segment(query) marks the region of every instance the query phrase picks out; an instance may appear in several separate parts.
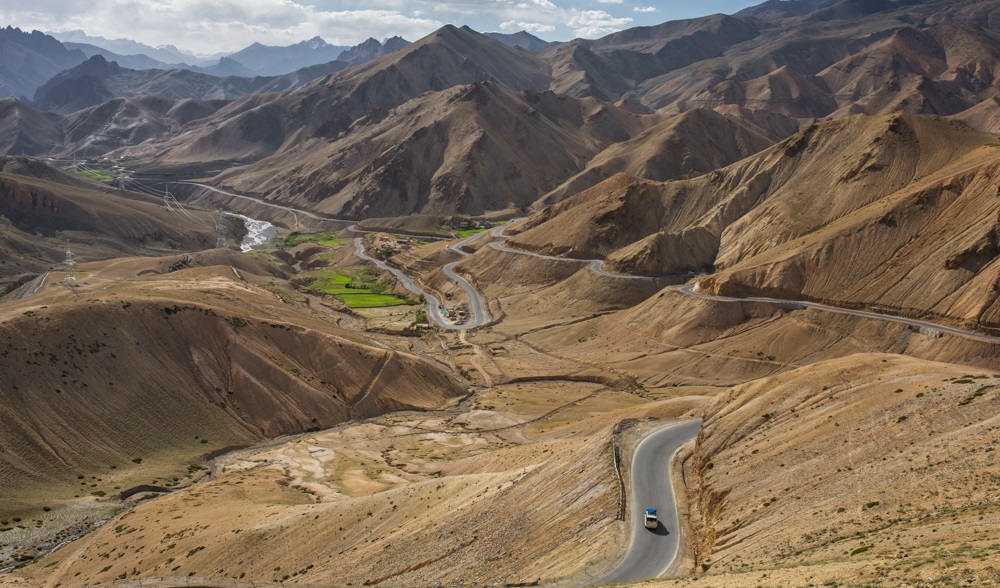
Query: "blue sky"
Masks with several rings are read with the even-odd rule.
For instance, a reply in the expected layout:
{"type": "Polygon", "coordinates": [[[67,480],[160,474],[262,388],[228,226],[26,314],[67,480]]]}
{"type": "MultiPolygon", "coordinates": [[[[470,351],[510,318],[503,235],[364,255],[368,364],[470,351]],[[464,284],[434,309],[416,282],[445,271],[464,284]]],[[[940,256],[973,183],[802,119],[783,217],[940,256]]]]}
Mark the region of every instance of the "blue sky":
{"type": "Polygon", "coordinates": [[[546,40],[567,40],[578,37],[593,38],[626,28],[657,24],[669,20],[691,18],[719,12],[732,13],[762,0],[530,0],[79,0],[0,0],[0,24],[56,32],[77,30],[111,39],[129,38],[154,46],[169,44],[201,54],[236,51],[255,41],[271,45],[287,45],[318,36],[335,45],[354,45],[371,36],[380,39],[396,35],[415,40],[446,24],[467,25],[481,32],[527,30],[546,40]]]}

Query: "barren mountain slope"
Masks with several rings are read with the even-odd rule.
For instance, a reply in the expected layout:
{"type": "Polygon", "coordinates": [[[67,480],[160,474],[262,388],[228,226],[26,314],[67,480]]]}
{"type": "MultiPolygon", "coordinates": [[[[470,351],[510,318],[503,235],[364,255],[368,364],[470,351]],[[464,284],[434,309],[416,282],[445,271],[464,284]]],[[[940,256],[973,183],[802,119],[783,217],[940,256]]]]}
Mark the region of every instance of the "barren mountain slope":
{"type": "Polygon", "coordinates": [[[552,204],[595,185],[617,173],[623,173],[640,178],[658,181],[664,181],[719,169],[760,151],[773,143],[755,127],[707,109],[695,109],[663,121],[629,140],[611,146],[590,160],[585,170],[571,178],[537,202],[535,206],[552,204]]]}
{"type": "Polygon", "coordinates": [[[56,115],[39,111],[13,98],[0,100],[0,154],[36,156],[51,153],[53,146],[61,145],[63,132],[60,118],[56,115]]]}
{"type": "MultiPolygon", "coordinates": [[[[683,395],[688,386],[727,386],[822,361],[862,352],[888,352],[991,370],[997,360],[998,347],[989,343],[917,330],[899,323],[802,308],[794,304],[704,300],[671,288],[677,279],[623,279],[597,275],[587,264],[554,261],[505,252],[485,245],[454,268],[493,301],[490,312],[504,319],[491,328],[491,336],[544,353],[527,359],[493,353],[491,375],[495,383],[530,365],[540,373],[572,374],[576,377],[627,377],[655,394],[683,395]]],[[[429,275],[424,281],[438,287],[429,275]]],[[[408,267],[418,267],[418,263],[407,261],[408,267]]]]}
{"type": "Polygon", "coordinates": [[[607,450],[608,426],[592,434],[518,447],[494,432],[471,430],[460,435],[442,429],[443,422],[410,416],[305,437],[300,445],[290,444],[234,462],[215,480],[142,505],[56,557],[61,565],[28,571],[36,580],[104,582],[136,569],[132,577],[195,576],[215,578],[218,583],[243,575],[247,581],[268,582],[286,581],[317,586],[376,583],[392,586],[429,586],[462,582],[474,577],[492,583],[514,578],[559,577],[586,567],[589,558],[611,547],[617,491],[607,450]],[[455,446],[433,450],[436,470],[425,469],[426,449],[443,441],[455,446]],[[122,555],[110,564],[100,555],[111,550],[122,555]]]}
{"type": "Polygon", "coordinates": [[[922,30],[903,28],[893,32],[884,39],[818,73],[841,108],[834,116],[862,112],[873,114],[892,112],[898,110],[926,114],[953,115],[999,93],[1000,89],[996,84],[1000,73],[1000,34],[970,26],[943,25],[922,30]]]}
{"type": "Polygon", "coordinates": [[[917,578],[995,578],[997,512],[994,501],[1000,469],[993,453],[1000,441],[997,412],[1000,402],[997,377],[964,367],[878,354],[860,354],[824,362],[732,389],[708,405],[695,451],[684,467],[696,500],[693,541],[699,570],[709,572],[703,581],[722,586],[747,585],[750,570],[769,570],[769,581],[784,585],[813,585],[832,579],[897,583],[917,578]]]}
{"type": "Polygon", "coordinates": [[[4,55],[0,68],[0,98],[9,98],[30,99],[37,88],[50,78],[65,69],[73,67],[86,59],[86,55],[81,51],[68,49],[54,38],[37,31],[26,32],[8,25],[0,30],[0,54],[4,55]]]}
{"type": "Polygon", "coordinates": [[[995,322],[991,290],[994,279],[996,196],[995,169],[1000,163],[1000,152],[995,137],[940,119],[901,114],[881,117],[858,117],[817,125],[745,161],[692,180],[658,183],[617,177],[546,210],[527,222],[513,241],[517,246],[579,257],[606,257],[613,269],[650,275],[711,267],[724,271],[701,280],[704,289],[724,293],[762,293],[896,307],[901,311],[937,313],[958,321],[987,326],[995,322]]]}
{"type": "Polygon", "coordinates": [[[758,25],[751,19],[718,14],[702,18],[674,21],[651,27],[638,27],[612,34],[594,41],[578,40],[555,46],[542,54],[552,65],[553,77],[552,90],[577,96],[590,96],[609,101],[616,101],[634,87],[636,83],[697,62],[720,55],[730,46],[755,38],[759,33],[758,25]]]}
{"type": "MultiPolygon", "coordinates": [[[[30,158],[0,158],[0,210],[5,226],[0,238],[0,294],[65,260],[67,248],[71,249],[77,261],[115,257],[125,254],[158,254],[205,249],[216,245],[218,218],[203,210],[167,211],[159,200],[143,194],[111,192],[104,186],[67,173],[30,158]]],[[[229,237],[240,237],[231,232],[237,227],[223,227],[229,237]]]]}
{"type": "Polygon", "coordinates": [[[312,80],[345,68],[347,64],[339,62],[317,65],[281,76],[259,77],[219,77],[182,69],[149,69],[137,70],[124,68],[97,55],[85,62],[52,78],[37,90],[34,99],[35,106],[46,111],[66,114],[97,105],[114,98],[156,95],[175,100],[227,100],[253,93],[276,92],[303,85],[312,80]]]}
{"type": "Polygon", "coordinates": [[[806,121],[827,116],[840,117],[861,112],[875,114],[904,110],[915,113],[955,115],[997,94],[998,28],[988,13],[1000,14],[1000,3],[989,1],[956,5],[952,2],[884,3],[882,8],[838,4],[841,13],[821,10],[759,23],[760,33],[751,42],[732,45],[722,53],[646,78],[636,79],[612,99],[626,94],[650,108],[676,112],[698,107],[713,108],[733,115],[738,108],[747,120],[780,137],[789,135],[784,116],[806,121]]]}
{"type": "Polygon", "coordinates": [[[474,215],[507,209],[521,209],[580,169],[593,156],[610,144],[630,138],[654,121],[591,99],[575,99],[546,92],[514,93],[493,82],[482,82],[425,94],[389,112],[358,121],[348,134],[336,141],[313,139],[252,165],[221,174],[215,181],[240,193],[257,192],[273,201],[342,217],[359,218],[400,216],[417,213],[442,215],[458,213],[474,215]]]}
{"type": "Polygon", "coordinates": [[[691,99],[689,104],[710,106],[733,105],[744,107],[766,106],[767,111],[785,117],[799,119],[811,119],[825,116],[836,110],[838,105],[825,81],[811,76],[803,76],[796,73],[792,67],[785,65],[763,76],[745,81],[730,79],[723,81],[691,99]]]}
{"type": "Polygon", "coordinates": [[[163,168],[214,160],[251,162],[289,148],[308,139],[335,139],[348,131],[358,118],[381,118],[391,109],[427,91],[439,91],[458,85],[494,79],[500,84],[513,90],[544,89],[549,85],[549,68],[541,59],[468,29],[448,25],[419,41],[389,55],[316,81],[304,87],[255,104],[244,101],[171,142],[150,166],[163,168]]]}
{"type": "Polygon", "coordinates": [[[2,420],[4,516],[41,508],[42,500],[73,506],[77,474],[104,476],[97,489],[110,493],[114,484],[123,488],[167,475],[205,452],[374,415],[403,408],[430,408],[463,392],[455,380],[436,367],[411,355],[373,346],[365,337],[339,328],[263,288],[272,281],[264,267],[243,261],[239,271],[227,265],[170,271],[193,263],[187,259],[99,262],[78,267],[75,285],[63,285],[63,273],[53,274],[43,290],[29,298],[4,305],[0,312],[3,363],[2,420]],[[142,457],[141,468],[129,464],[134,457],[142,457]]]}
{"type": "Polygon", "coordinates": [[[232,454],[216,461],[217,478],[140,505],[90,537],[19,573],[34,582],[103,581],[125,574],[131,577],[196,576],[207,586],[241,576],[248,582],[282,581],[317,586],[371,583],[393,586],[420,586],[463,582],[485,584],[540,578],[547,584],[561,577],[578,586],[612,566],[628,539],[628,526],[615,520],[617,493],[611,450],[613,421],[622,418],[676,417],[704,400],[649,402],[626,391],[588,382],[555,381],[503,385],[481,392],[467,407],[426,414],[394,414],[232,454]],[[109,563],[101,554],[122,553],[109,563]]]}
{"type": "Polygon", "coordinates": [[[952,117],[954,119],[965,123],[974,128],[993,133],[1000,133],[1000,97],[992,97],[978,104],[963,112],[952,117]]]}
{"type": "Polygon", "coordinates": [[[116,98],[68,115],[60,115],[40,111],[13,99],[0,101],[0,126],[5,132],[0,143],[0,154],[67,157],[99,157],[118,149],[143,144],[143,149],[158,149],[157,142],[176,136],[186,124],[219,112],[232,104],[226,101],[171,100],[160,96],[151,95],[137,98],[116,98]]]}

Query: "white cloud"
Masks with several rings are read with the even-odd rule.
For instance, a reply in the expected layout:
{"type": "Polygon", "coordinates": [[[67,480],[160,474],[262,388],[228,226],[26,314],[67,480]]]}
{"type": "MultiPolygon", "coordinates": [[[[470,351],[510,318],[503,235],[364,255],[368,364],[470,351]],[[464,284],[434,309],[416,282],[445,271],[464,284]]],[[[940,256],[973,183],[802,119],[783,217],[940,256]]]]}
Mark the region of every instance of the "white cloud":
{"type": "Polygon", "coordinates": [[[621,4],[625,0],[598,0],[599,3],[617,4],[621,4]]]}
{"type": "Polygon", "coordinates": [[[503,30],[523,30],[536,33],[545,33],[555,31],[555,26],[544,24],[511,20],[501,23],[500,28],[503,30]]]}
{"type": "Polygon", "coordinates": [[[577,37],[586,38],[595,38],[619,31],[633,22],[633,18],[625,17],[618,18],[602,10],[585,10],[569,19],[567,26],[574,29],[574,33],[577,37]]]}
{"type": "Polygon", "coordinates": [[[319,35],[332,44],[353,45],[369,37],[382,38],[399,35],[414,41],[443,26],[445,21],[401,11],[415,5],[394,0],[384,0],[377,3],[382,9],[363,9],[360,2],[339,1],[336,8],[325,8],[292,0],[217,0],[210,2],[198,0],[38,0],[28,7],[17,1],[13,7],[8,0],[0,0],[0,21],[26,28],[62,32],[78,29],[109,38],[128,37],[154,46],[170,44],[204,54],[241,49],[255,41],[271,45],[288,45],[319,35]],[[341,10],[341,5],[357,9],[341,10]]]}
{"type": "Polygon", "coordinates": [[[523,0],[516,2],[503,2],[507,4],[512,4],[518,8],[541,8],[547,10],[554,10],[558,7],[549,0],[523,0]]]}
{"type": "Polygon", "coordinates": [[[652,13],[657,11],[657,7],[648,6],[646,7],[634,7],[634,11],[636,12],[643,13],[652,13]]]}
{"type": "Polygon", "coordinates": [[[465,14],[470,14],[474,13],[482,15],[489,14],[499,14],[515,12],[534,11],[541,9],[548,11],[555,11],[559,8],[550,0],[445,0],[434,3],[434,10],[438,12],[457,12],[465,14]]]}

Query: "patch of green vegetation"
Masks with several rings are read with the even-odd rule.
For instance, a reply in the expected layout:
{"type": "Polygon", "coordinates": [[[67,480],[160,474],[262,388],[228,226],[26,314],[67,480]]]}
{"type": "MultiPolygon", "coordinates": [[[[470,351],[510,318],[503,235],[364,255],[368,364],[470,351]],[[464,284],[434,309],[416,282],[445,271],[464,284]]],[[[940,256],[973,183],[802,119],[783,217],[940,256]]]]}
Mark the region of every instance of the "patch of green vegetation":
{"type": "Polygon", "coordinates": [[[306,274],[308,282],[307,290],[318,290],[330,294],[335,295],[347,293],[355,293],[351,286],[349,287],[353,280],[352,276],[334,270],[330,271],[323,270],[311,272],[306,274]]]}
{"type": "Polygon", "coordinates": [[[334,237],[336,231],[328,231],[320,233],[302,233],[295,231],[285,237],[282,244],[286,247],[293,247],[305,243],[315,243],[321,245],[333,247],[340,247],[349,241],[346,239],[334,237]]]}
{"type": "Polygon", "coordinates": [[[466,238],[472,235],[484,232],[489,229],[483,228],[478,228],[474,229],[469,229],[458,231],[458,236],[462,238],[466,238]]]}
{"type": "Polygon", "coordinates": [[[390,280],[380,280],[378,272],[368,269],[364,269],[352,274],[348,274],[335,269],[325,269],[311,272],[307,276],[307,290],[318,291],[335,296],[351,308],[369,308],[395,306],[406,304],[417,304],[413,299],[391,292],[394,283],[390,280]]]}
{"type": "Polygon", "coordinates": [[[402,299],[394,295],[372,294],[355,294],[343,294],[338,296],[349,308],[369,308],[395,306],[407,304],[407,300],[402,299]]]}
{"type": "Polygon", "coordinates": [[[115,174],[111,169],[105,168],[93,168],[95,169],[77,170],[75,173],[84,177],[95,180],[102,181],[110,180],[116,178],[115,174]]]}

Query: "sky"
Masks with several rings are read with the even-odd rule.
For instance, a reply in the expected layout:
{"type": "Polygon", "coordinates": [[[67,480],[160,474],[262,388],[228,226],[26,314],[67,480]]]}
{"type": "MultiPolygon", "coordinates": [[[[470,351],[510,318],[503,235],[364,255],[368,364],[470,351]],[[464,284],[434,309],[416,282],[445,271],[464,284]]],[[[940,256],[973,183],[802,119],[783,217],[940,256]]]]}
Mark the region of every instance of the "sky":
{"type": "Polygon", "coordinates": [[[575,38],[595,38],[630,27],[654,25],[669,20],[691,18],[720,12],[730,14],[763,0],[541,0],[30,0],[0,0],[0,25],[49,32],[83,31],[87,34],[111,39],[128,38],[156,47],[168,44],[201,55],[233,52],[256,42],[271,45],[289,45],[318,36],[335,45],[355,45],[370,37],[381,39],[398,35],[413,42],[446,24],[467,25],[480,32],[515,32],[524,29],[546,40],[563,41],[575,38]]]}

